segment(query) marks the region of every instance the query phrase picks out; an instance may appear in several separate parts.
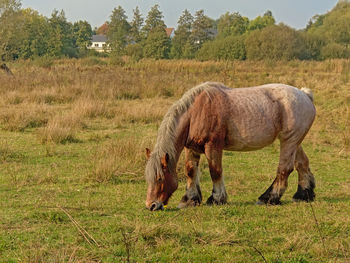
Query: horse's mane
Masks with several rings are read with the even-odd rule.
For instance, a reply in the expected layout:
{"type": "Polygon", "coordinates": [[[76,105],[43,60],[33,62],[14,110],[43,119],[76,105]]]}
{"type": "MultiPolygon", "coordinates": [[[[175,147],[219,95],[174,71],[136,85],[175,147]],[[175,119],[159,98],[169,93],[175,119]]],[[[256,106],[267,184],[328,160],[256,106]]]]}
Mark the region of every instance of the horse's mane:
{"type": "Polygon", "coordinates": [[[174,172],[176,167],[176,150],[175,146],[176,136],[176,130],[178,123],[179,119],[190,107],[193,103],[196,97],[203,92],[206,92],[210,98],[213,92],[219,89],[226,88],[222,83],[212,82],[206,82],[187,91],[182,97],[182,98],[173,104],[165,115],[159,128],[157,137],[157,141],[154,149],[146,166],[146,180],[153,183],[157,175],[164,176],[163,172],[161,167],[160,160],[166,153],[169,155],[169,161],[168,166],[170,171],[174,172]]]}

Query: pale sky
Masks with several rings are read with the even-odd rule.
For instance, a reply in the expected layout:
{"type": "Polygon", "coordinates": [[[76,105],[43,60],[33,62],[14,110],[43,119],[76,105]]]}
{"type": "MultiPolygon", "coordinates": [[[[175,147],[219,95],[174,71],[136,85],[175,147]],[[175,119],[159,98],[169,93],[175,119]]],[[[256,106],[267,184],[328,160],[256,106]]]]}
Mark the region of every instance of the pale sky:
{"type": "Polygon", "coordinates": [[[160,9],[163,13],[165,22],[168,27],[176,27],[178,19],[184,9],[188,9],[193,15],[197,10],[204,9],[206,15],[214,19],[218,18],[223,14],[227,12],[238,12],[242,15],[252,19],[259,15],[263,15],[266,10],[271,10],[278,24],[282,22],[297,29],[304,28],[312,17],[317,14],[323,14],[332,9],[336,4],[338,0],[178,0],[174,1],[170,0],[50,0],[22,0],[22,6],[25,8],[29,7],[48,17],[51,15],[53,9],[64,10],[67,18],[71,23],[80,20],[86,20],[94,27],[98,27],[108,20],[111,14],[113,9],[119,5],[125,10],[129,21],[132,19],[132,10],[138,5],[144,17],[146,17],[148,12],[152,6],[159,3],[160,9]]]}

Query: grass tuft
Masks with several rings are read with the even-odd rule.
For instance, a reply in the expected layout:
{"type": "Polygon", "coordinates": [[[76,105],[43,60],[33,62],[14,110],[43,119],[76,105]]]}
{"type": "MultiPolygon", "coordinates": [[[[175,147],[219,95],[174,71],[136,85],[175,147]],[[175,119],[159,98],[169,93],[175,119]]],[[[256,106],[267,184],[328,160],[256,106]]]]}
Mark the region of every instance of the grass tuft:
{"type": "Polygon", "coordinates": [[[52,143],[59,143],[63,144],[68,143],[74,143],[79,142],[76,136],[78,131],[85,127],[85,124],[81,121],[80,117],[72,114],[68,114],[63,116],[59,115],[54,116],[53,118],[49,120],[47,126],[39,130],[39,138],[43,144],[54,142],[52,143]]]}

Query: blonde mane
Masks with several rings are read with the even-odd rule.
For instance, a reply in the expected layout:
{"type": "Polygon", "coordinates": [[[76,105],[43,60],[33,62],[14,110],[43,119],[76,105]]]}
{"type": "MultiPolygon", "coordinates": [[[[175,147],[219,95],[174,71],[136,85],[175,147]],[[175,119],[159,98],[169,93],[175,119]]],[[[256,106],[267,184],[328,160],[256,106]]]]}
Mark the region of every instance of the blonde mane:
{"type": "Polygon", "coordinates": [[[163,177],[164,175],[161,168],[160,159],[167,153],[169,156],[169,161],[168,166],[170,171],[174,173],[176,166],[176,149],[175,145],[176,139],[176,129],[180,118],[190,107],[193,103],[196,97],[203,92],[206,92],[210,98],[212,93],[213,92],[219,89],[226,88],[222,83],[210,82],[206,82],[187,91],[182,97],[182,98],[173,104],[165,115],[161,124],[158,131],[157,140],[155,147],[146,166],[146,180],[151,183],[155,180],[157,176],[163,177]]]}

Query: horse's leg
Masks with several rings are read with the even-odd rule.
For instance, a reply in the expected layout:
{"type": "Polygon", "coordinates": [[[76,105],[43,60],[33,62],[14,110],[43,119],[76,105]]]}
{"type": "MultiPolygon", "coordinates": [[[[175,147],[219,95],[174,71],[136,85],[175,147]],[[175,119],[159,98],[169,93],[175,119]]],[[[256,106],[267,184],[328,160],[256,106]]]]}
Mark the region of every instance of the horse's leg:
{"type": "Polygon", "coordinates": [[[208,205],[217,204],[223,204],[227,203],[227,194],[225,188],[222,172],[222,158],[223,150],[220,148],[210,143],[206,145],[205,150],[205,154],[207,158],[209,166],[210,174],[212,179],[213,185],[212,195],[208,198],[207,203],[208,205]]]}
{"type": "Polygon", "coordinates": [[[290,143],[286,141],[281,141],[280,152],[280,156],[279,165],[277,171],[277,175],[275,179],[269,188],[259,197],[258,204],[280,204],[280,199],[285,191],[288,185],[288,178],[289,174],[293,171],[297,145],[296,143],[290,143]]]}
{"type": "Polygon", "coordinates": [[[315,196],[314,190],[315,186],[315,183],[314,176],[311,172],[309,166],[309,162],[308,158],[303,150],[301,146],[299,146],[296,153],[295,163],[294,164],[296,169],[298,173],[298,188],[296,193],[294,194],[293,199],[295,201],[313,201],[315,196]]]}
{"type": "Polygon", "coordinates": [[[179,205],[178,206],[179,208],[183,208],[189,206],[191,206],[200,205],[202,198],[199,181],[199,166],[200,154],[197,153],[191,150],[192,149],[185,148],[185,173],[187,178],[186,191],[185,195],[182,198],[179,205]]]}

